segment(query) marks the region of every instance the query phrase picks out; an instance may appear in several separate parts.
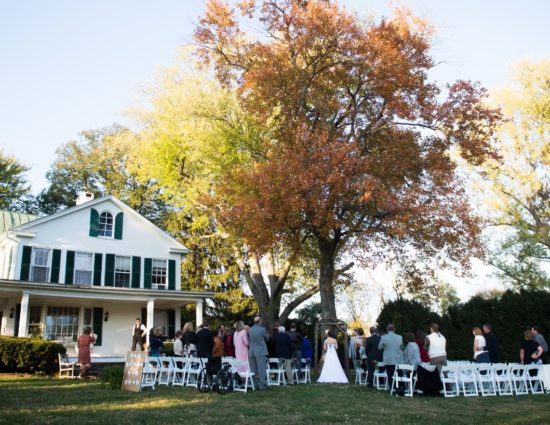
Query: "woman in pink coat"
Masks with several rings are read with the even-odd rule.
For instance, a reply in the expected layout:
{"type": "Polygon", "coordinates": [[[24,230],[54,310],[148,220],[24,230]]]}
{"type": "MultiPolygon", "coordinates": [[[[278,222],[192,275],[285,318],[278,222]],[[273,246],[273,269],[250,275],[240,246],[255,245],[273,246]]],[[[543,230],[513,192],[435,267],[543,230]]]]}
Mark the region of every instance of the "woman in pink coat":
{"type": "MultiPolygon", "coordinates": [[[[244,325],[243,321],[237,321],[235,324],[235,332],[233,338],[234,338],[235,354],[236,360],[243,361],[248,361],[248,355],[249,341],[248,332],[244,325]]],[[[244,367],[239,367],[238,372],[246,371],[244,367]]]]}

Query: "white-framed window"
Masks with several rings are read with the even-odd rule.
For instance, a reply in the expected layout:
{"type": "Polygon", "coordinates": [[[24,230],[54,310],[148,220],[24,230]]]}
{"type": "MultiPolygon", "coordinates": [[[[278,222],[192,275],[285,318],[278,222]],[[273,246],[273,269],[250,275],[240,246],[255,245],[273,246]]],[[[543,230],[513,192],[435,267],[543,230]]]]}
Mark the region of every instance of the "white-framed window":
{"type": "Polygon", "coordinates": [[[50,275],[51,261],[51,250],[43,248],[38,248],[32,247],[31,264],[31,270],[30,281],[35,282],[49,282],[50,275]]]}
{"type": "Polygon", "coordinates": [[[152,262],[152,271],[151,275],[152,281],[152,289],[167,289],[167,260],[153,259],[152,262]]]}
{"type": "Polygon", "coordinates": [[[42,306],[29,306],[28,321],[28,336],[35,338],[40,338],[43,336],[42,317],[42,306]]]}
{"type": "Polygon", "coordinates": [[[131,257],[127,256],[115,256],[115,280],[114,287],[123,287],[130,288],[131,272],[131,257]]]}
{"type": "Polygon", "coordinates": [[[75,256],[74,277],[74,284],[87,285],[91,285],[92,281],[93,261],[93,253],[76,252],[75,256]]]}
{"type": "Polygon", "coordinates": [[[74,307],[48,306],[47,308],[45,332],[45,339],[53,341],[57,341],[63,343],[67,343],[76,342],[79,331],[79,307],[74,307]]]}
{"type": "Polygon", "coordinates": [[[99,217],[98,236],[102,237],[106,237],[113,238],[113,230],[114,224],[113,215],[107,211],[103,211],[99,217]]]}

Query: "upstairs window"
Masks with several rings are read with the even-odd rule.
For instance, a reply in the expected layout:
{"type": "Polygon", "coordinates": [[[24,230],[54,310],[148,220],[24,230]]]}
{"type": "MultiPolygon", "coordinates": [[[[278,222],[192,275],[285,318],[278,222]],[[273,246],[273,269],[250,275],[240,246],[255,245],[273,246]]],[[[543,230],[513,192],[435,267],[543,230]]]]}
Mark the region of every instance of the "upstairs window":
{"type": "Polygon", "coordinates": [[[166,289],[167,281],[167,260],[162,260],[152,259],[152,271],[151,275],[152,281],[152,289],[166,289]]]}
{"type": "Polygon", "coordinates": [[[89,253],[76,252],[75,259],[74,283],[82,285],[91,285],[92,281],[93,259],[93,254],[89,253]]]}
{"type": "Polygon", "coordinates": [[[34,282],[48,282],[50,274],[50,250],[42,248],[32,248],[31,267],[31,271],[30,280],[34,282]]]}
{"type": "Polygon", "coordinates": [[[113,237],[113,215],[109,212],[105,211],[101,213],[99,219],[98,236],[103,237],[109,237],[109,238],[113,237]]]}
{"type": "Polygon", "coordinates": [[[130,288],[131,270],[131,257],[121,256],[115,256],[115,267],[114,286],[119,287],[130,288]]]}

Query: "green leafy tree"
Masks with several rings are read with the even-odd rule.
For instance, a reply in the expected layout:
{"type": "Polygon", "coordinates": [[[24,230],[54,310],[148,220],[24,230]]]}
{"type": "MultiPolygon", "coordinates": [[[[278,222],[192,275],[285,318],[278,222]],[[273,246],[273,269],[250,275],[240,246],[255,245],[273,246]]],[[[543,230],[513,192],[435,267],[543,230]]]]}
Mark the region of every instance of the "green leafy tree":
{"type": "Polygon", "coordinates": [[[481,174],[485,181],[481,186],[481,191],[486,197],[490,223],[494,228],[490,234],[493,241],[498,230],[504,237],[500,238],[500,242],[490,258],[490,263],[497,268],[501,277],[515,288],[550,288],[550,276],[547,269],[550,259],[550,61],[546,59],[538,63],[520,62],[514,69],[512,84],[496,93],[493,98],[502,108],[508,119],[499,127],[499,136],[495,147],[500,158],[486,163],[482,170],[481,174]]]}
{"type": "Polygon", "coordinates": [[[36,211],[35,201],[30,193],[30,189],[25,174],[30,168],[24,165],[15,158],[4,154],[0,149],[0,209],[32,213],[36,211]]]}

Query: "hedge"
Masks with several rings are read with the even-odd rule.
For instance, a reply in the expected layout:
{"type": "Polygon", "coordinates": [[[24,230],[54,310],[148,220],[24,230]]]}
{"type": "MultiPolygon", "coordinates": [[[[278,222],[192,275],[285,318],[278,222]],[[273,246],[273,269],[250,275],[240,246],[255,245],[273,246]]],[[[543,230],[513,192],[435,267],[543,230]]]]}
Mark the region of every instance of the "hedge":
{"type": "Polygon", "coordinates": [[[508,291],[499,297],[487,299],[477,296],[464,303],[451,306],[443,316],[438,315],[425,306],[415,301],[401,299],[387,303],[383,308],[378,319],[379,327],[384,330],[387,323],[392,322],[396,325],[397,333],[404,335],[408,331],[416,332],[420,328],[428,333],[430,321],[436,321],[440,326],[440,330],[447,340],[447,353],[450,360],[471,359],[473,342],[472,327],[480,327],[486,322],[491,323],[498,340],[499,350],[499,361],[506,362],[519,362],[519,352],[524,330],[535,324],[541,326],[544,335],[548,340],[550,328],[550,292],[544,291],[532,291],[516,292],[508,291]]]}
{"type": "Polygon", "coordinates": [[[66,354],[66,349],[63,345],[41,339],[24,338],[0,336],[0,372],[9,372],[34,373],[40,372],[48,374],[52,374],[58,371],[58,354],[66,354]]]}

